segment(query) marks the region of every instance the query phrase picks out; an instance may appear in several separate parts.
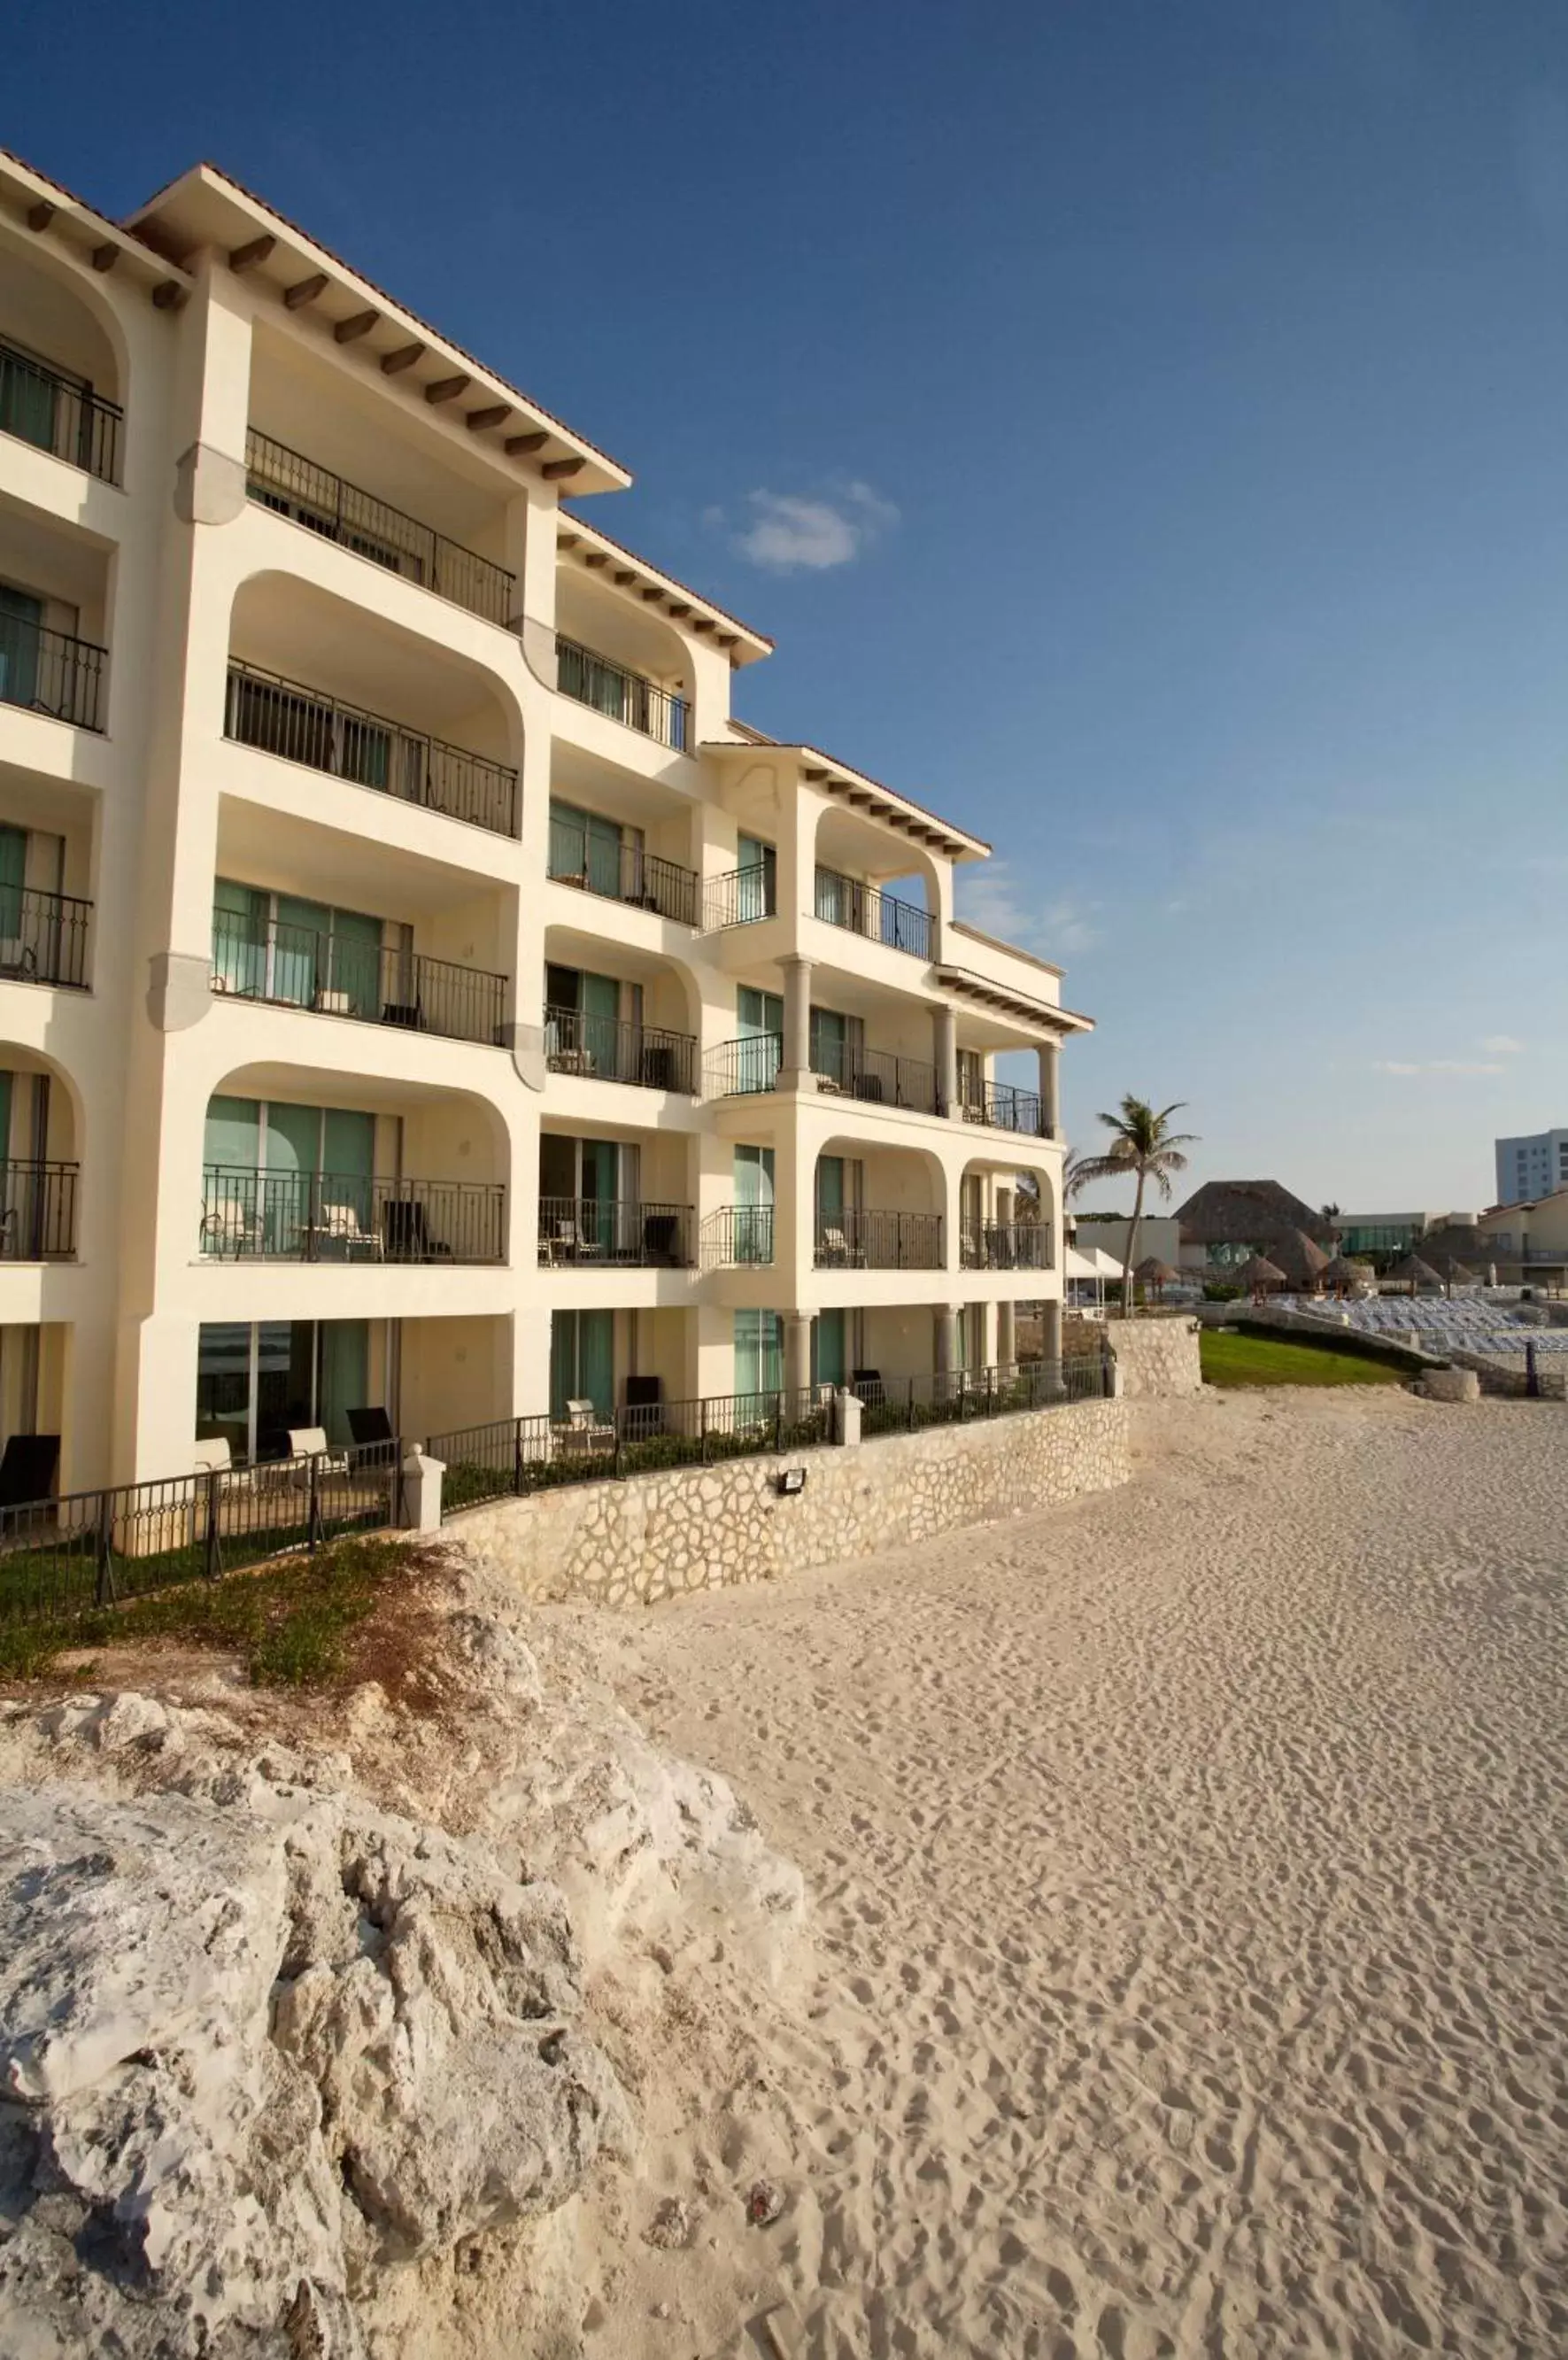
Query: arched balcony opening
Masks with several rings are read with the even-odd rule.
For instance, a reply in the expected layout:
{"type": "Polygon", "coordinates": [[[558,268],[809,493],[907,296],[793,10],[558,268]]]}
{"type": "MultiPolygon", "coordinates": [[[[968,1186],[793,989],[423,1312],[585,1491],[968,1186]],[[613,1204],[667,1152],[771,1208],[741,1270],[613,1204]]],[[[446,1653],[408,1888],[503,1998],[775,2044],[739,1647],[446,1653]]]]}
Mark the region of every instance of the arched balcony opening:
{"type": "Polygon", "coordinates": [[[114,485],[122,481],[125,368],[119,328],[70,272],[46,253],[23,253],[0,241],[0,431],[114,485]]]}
{"type": "Polygon", "coordinates": [[[686,967],[665,956],[657,956],[577,929],[553,924],[546,928],[543,1018],[547,1060],[550,1072],[584,1080],[616,1083],[689,1096],[698,1093],[701,1000],[695,978],[686,967]]]}
{"type": "Polygon", "coordinates": [[[819,813],[814,839],[813,913],[822,922],[929,963],[939,956],[942,885],[936,863],[920,847],[838,804],[829,804],[819,813]]]}
{"type": "Polygon", "coordinates": [[[554,684],[561,694],[675,752],[693,752],[696,741],[692,704],[693,672],[689,650],[678,632],[646,606],[636,606],[603,588],[575,563],[564,562],[558,569],[554,684]]]}
{"type": "Polygon", "coordinates": [[[691,865],[693,806],[690,799],[613,764],[595,754],[558,738],[552,748],[547,874],[554,882],[696,930],[702,923],[701,880],[691,865]]]}
{"type": "Polygon", "coordinates": [[[269,572],[248,577],[236,591],[231,618],[224,734],[242,744],[504,836],[517,834],[521,713],[495,676],[465,659],[291,575],[269,572]]]}
{"type": "Polygon", "coordinates": [[[0,1263],[65,1262],[76,1258],[83,1116],[77,1089],[56,1062],[18,1045],[0,1041],[0,1263]]]}
{"type": "Polygon", "coordinates": [[[268,806],[226,794],[221,799],[212,912],[212,976],[213,993],[225,1001],[261,1003],[389,1028],[500,1048],[509,1040],[517,931],[517,891],[478,873],[376,839],[278,814],[268,806]]]}
{"type": "Polygon", "coordinates": [[[13,763],[0,763],[0,982],[83,989],[89,984],[95,803],[89,790],[13,763]]]}
{"type": "Polygon", "coordinates": [[[971,1158],[960,1177],[958,1214],[960,1265],[966,1270],[1044,1273],[1056,1268],[1058,1224],[1054,1194],[1044,1174],[1025,1175],[996,1158],[971,1158]]]}
{"type": "Polygon", "coordinates": [[[85,533],[13,500],[0,501],[0,703],[99,733],[106,727],[110,551],[85,533]]]}
{"type": "Polygon", "coordinates": [[[546,1116],[539,1142],[539,1258],[541,1268],[552,1270],[691,1269],[697,1262],[696,1218],[690,1183],[690,1138],[684,1133],[636,1129],[611,1117],[586,1121],[546,1116]]]}
{"type": "Polygon", "coordinates": [[[499,1109],[471,1094],[330,1074],[297,1065],[254,1065],[236,1069],[219,1083],[207,1103],[203,1142],[199,1243],[201,1259],[223,1262],[321,1262],[365,1267],[503,1264],[507,1254],[508,1136],[499,1109]]]}
{"type": "Polygon", "coordinates": [[[940,1271],[945,1267],[945,1177],[939,1159],[926,1152],[890,1147],[872,1137],[847,1132],[828,1140],[818,1155],[813,1175],[813,1258],[818,1270],[940,1271]]]}

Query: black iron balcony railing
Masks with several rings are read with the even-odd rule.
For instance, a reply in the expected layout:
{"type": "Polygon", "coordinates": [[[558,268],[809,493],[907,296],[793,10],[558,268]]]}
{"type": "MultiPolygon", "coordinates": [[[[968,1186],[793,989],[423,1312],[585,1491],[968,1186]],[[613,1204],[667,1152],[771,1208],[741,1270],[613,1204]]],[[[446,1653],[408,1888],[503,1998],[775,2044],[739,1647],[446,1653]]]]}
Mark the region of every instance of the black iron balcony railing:
{"type": "Polygon", "coordinates": [[[71,1259],[75,1255],[76,1201],[80,1164],[73,1161],[0,1160],[0,1261],[35,1262],[71,1259]]]}
{"type": "Polygon", "coordinates": [[[212,985],[216,992],[490,1044],[499,1042],[504,1022],[506,984],[505,977],[367,942],[339,938],[308,928],[251,921],[241,913],[219,910],[213,916],[212,985]]]}
{"type": "Polygon", "coordinates": [[[704,890],[702,923],[707,931],[715,931],[739,924],[753,923],[778,914],[777,871],[771,860],[767,864],[754,863],[723,874],[710,880],[704,890]]]}
{"type": "Polygon", "coordinates": [[[699,880],[695,873],[675,863],[646,853],[638,846],[600,838],[572,821],[552,816],[550,823],[549,877],[598,896],[637,907],[694,928],[698,923],[699,880]]]}
{"type": "Polygon", "coordinates": [[[844,1207],[832,1212],[819,1208],[816,1223],[814,1261],[818,1269],[936,1270],[943,1268],[942,1218],[941,1214],[844,1207]]]}
{"type": "Polygon", "coordinates": [[[704,1056],[704,1096],[714,1098],[771,1091],[775,1087],[782,1061],[783,1041],[781,1033],[761,1032],[720,1044],[704,1056]]]}
{"type": "Polygon", "coordinates": [[[998,1223],[983,1218],[966,1217],[962,1220],[960,1240],[961,1265],[964,1269],[1043,1271],[1051,1268],[1051,1230],[1039,1223],[998,1223]]]}
{"type": "Polygon", "coordinates": [[[817,919],[928,961],[936,956],[937,924],[928,911],[860,880],[818,866],[815,875],[814,910],[817,919]]]}
{"type": "Polygon", "coordinates": [[[239,661],[230,661],[224,729],[228,738],[506,836],[516,835],[517,776],[514,770],[331,697],[322,692],[239,661]]]}
{"type": "Polygon", "coordinates": [[[719,1208],[703,1220],[701,1259],[704,1269],[771,1265],[774,1258],[774,1207],[770,1205],[731,1205],[719,1208]]]}
{"type": "Polygon", "coordinates": [[[101,731],[106,650],[92,642],[46,628],[27,617],[0,610],[0,700],[93,731],[101,731]]]}
{"type": "Polygon", "coordinates": [[[673,750],[691,751],[690,701],[577,642],[557,635],[558,686],[560,693],[635,729],[673,750]]]}
{"type": "Polygon", "coordinates": [[[502,1184],[449,1182],[320,1172],[267,1172],[245,1166],[210,1164],[204,1167],[200,1240],[202,1255],[225,1261],[263,1259],[383,1263],[500,1263],[506,1255],[506,1189],[502,1184]]]}
{"type": "Polygon", "coordinates": [[[539,1260],[543,1266],[614,1265],[690,1269],[692,1260],[693,1208],[689,1206],[643,1202],[614,1202],[541,1196],[539,1207],[539,1260]]]}
{"type": "Polygon", "coordinates": [[[970,1082],[962,1087],[959,1111],[966,1121],[1033,1136],[1049,1136],[1039,1094],[999,1082],[970,1082]]]}
{"type": "Polygon", "coordinates": [[[26,888],[0,886],[0,979],[84,989],[86,982],[87,942],[92,902],[73,897],[26,888]]]}
{"type": "Polygon", "coordinates": [[[488,620],[506,626],[515,613],[515,577],[510,572],[327,470],[307,457],[252,429],[246,436],[247,489],[251,499],[488,620]]]}
{"type": "Polygon", "coordinates": [[[691,1035],[548,1005],[545,1011],[546,1058],[551,1071],[657,1089],[691,1094],[695,1091],[697,1042],[691,1035]]]}
{"type": "Polygon", "coordinates": [[[113,485],[120,482],[120,442],[124,413],[118,406],[94,394],[89,386],[62,374],[27,351],[0,337],[0,429],[113,485]]]}
{"type": "Polygon", "coordinates": [[[891,1054],[819,1039],[811,1049],[811,1065],[819,1079],[819,1088],[867,1103],[895,1106],[933,1115],[942,1112],[937,1069],[930,1064],[891,1054]]]}

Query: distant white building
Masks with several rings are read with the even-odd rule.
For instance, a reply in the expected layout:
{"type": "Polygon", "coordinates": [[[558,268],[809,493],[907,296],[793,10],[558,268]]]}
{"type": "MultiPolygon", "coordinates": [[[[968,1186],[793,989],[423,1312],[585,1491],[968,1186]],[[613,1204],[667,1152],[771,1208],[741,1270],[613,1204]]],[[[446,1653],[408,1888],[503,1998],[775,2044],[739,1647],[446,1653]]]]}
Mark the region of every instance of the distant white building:
{"type": "Polygon", "coordinates": [[[1568,1185],[1568,1129],[1559,1128],[1533,1135],[1495,1141],[1497,1203],[1512,1204],[1540,1197],[1568,1185]]]}

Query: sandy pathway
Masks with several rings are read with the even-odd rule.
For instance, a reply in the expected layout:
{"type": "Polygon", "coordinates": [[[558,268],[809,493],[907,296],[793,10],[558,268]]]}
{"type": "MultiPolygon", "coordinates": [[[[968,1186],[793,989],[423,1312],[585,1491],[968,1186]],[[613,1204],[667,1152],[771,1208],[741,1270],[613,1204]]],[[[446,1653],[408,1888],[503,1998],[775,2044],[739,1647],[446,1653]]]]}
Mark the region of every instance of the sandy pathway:
{"type": "Polygon", "coordinates": [[[623,1700],[677,1750],[724,1770],[811,1884],[817,1944],[808,1989],[736,2019],[671,2027],[668,2074],[647,2092],[648,2180],[604,2221],[587,2352],[645,2360],[906,2355],[1057,2360],[1568,2352],[1568,1423],[1556,1404],[1447,1410],[1373,1393],[1234,1395],[1144,1409],[1138,1480],[1125,1492],[880,1561],[587,1628],[623,1700]],[[688,2251],[655,2253],[636,2233],[662,2192],[689,2202],[698,2225],[688,2251]],[[746,2228],[737,2194],[765,2169],[788,2198],[772,2229],[746,2228]]]}

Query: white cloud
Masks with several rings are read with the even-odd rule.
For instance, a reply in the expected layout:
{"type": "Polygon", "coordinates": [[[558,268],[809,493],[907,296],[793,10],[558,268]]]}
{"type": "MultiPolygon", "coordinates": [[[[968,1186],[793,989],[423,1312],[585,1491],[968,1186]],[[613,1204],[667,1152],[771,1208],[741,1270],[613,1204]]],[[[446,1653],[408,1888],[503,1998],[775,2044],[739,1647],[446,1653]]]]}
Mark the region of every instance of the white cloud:
{"type": "Polygon", "coordinates": [[[1486,1036],[1481,1043],[1483,1050],[1494,1056],[1511,1056],[1524,1054],[1525,1043],[1506,1032],[1486,1036]]]}
{"type": "Polygon", "coordinates": [[[958,916],[981,931],[1021,946],[1048,960],[1059,960],[1088,950],[1099,938],[1092,904],[1083,904],[1067,894],[1047,901],[1005,861],[991,860],[978,873],[964,869],[958,871],[958,916]]]}
{"type": "MultiPolygon", "coordinates": [[[[829,497],[807,497],[756,489],[746,497],[749,521],[733,536],[735,549],[756,565],[779,573],[829,570],[853,562],[899,519],[897,507],[857,480],[829,497]]],[[[725,520],[722,510],[707,510],[703,520],[723,525],[725,520]]]]}
{"type": "Polygon", "coordinates": [[[1374,1060],[1373,1071],[1393,1076],[1410,1076],[1421,1075],[1436,1075],[1460,1076],[1499,1075],[1507,1069],[1500,1063],[1442,1059],[1421,1061],[1374,1060]]]}

